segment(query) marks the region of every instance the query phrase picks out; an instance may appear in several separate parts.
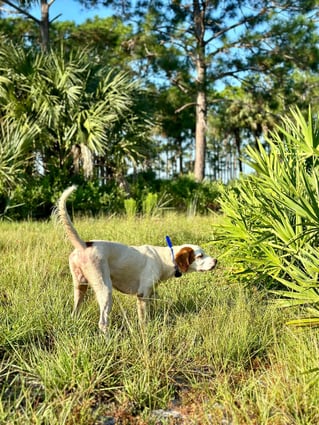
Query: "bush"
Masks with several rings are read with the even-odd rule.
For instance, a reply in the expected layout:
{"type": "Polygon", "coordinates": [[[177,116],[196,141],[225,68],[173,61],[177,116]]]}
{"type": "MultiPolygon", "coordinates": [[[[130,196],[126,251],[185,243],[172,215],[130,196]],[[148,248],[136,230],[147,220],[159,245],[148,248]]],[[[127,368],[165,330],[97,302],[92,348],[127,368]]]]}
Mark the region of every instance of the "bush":
{"type": "Polygon", "coordinates": [[[138,207],[138,211],[143,211],[143,202],[147,197],[149,193],[157,194],[159,201],[164,199],[166,206],[171,208],[179,212],[188,212],[204,214],[210,211],[218,211],[219,207],[218,198],[221,190],[222,184],[218,182],[208,182],[204,181],[203,183],[196,182],[192,176],[182,176],[168,180],[164,179],[156,179],[155,173],[150,172],[138,174],[135,178],[131,177],[130,182],[130,192],[131,197],[137,200],[138,207]],[[170,201],[167,206],[166,201],[169,197],[170,201]]]}
{"type": "Polygon", "coordinates": [[[281,297],[280,305],[310,305],[315,309],[314,313],[319,317],[318,306],[319,299],[318,286],[319,258],[318,244],[319,236],[319,208],[318,203],[319,181],[319,133],[317,122],[313,121],[310,110],[307,121],[297,109],[283,119],[284,126],[278,128],[268,140],[269,150],[264,148],[260,142],[258,149],[248,148],[249,164],[254,173],[242,179],[230,189],[226,189],[221,198],[221,207],[227,217],[227,222],[217,229],[234,265],[234,269],[250,284],[262,284],[281,297]]]}
{"type": "Polygon", "coordinates": [[[63,179],[57,178],[53,180],[51,175],[43,177],[34,178],[24,185],[18,185],[12,193],[11,197],[7,201],[7,206],[6,217],[13,219],[44,219],[49,218],[58,198],[67,186],[73,184],[77,184],[81,189],[76,192],[71,201],[74,211],[88,215],[96,215],[100,213],[110,214],[123,212],[124,206],[124,193],[116,184],[111,182],[103,186],[99,185],[97,181],[84,181],[81,177],[77,177],[71,182],[66,183],[63,179]]]}
{"type": "Polygon", "coordinates": [[[221,189],[221,184],[217,182],[208,182],[204,181],[203,183],[196,182],[191,176],[184,176],[171,180],[163,181],[162,186],[162,190],[168,193],[173,199],[173,207],[180,211],[198,213],[202,214],[212,210],[215,211],[219,209],[218,197],[221,189]]]}
{"type": "Polygon", "coordinates": [[[72,184],[77,184],[79,189],[72,198],[72,208],[79,213],[95,215],[100,214],[140,214],[152,215],[167,209],[174,209],[174,211],[194,214],[198,213],[202,214],[219,208],[218,200],[221,184],[214,182],[197,183],[192,177],[182,177],[171,180],[156,179],[155,174],[150,172],[139,174],[133,178],[128,178],[129,194],[124,191],[116,181],[111,180],[102,186],[98,180],[86,181],[81,175],[73,176],[71,180],[60,174],[49,173],[45,176],[32,177],[25,184],[18,184],[9,196],[0,197],[0,214],[12,219],[45,219],[49,217],[59,196],[66,187],[72,184]]]}
{"type": "Polygon", "coordinates": [[[130,198],[124,200],[124,206],[127,217],[131,218],[136,216],[137,211],[136,202],[134,199],[130,198]]]}

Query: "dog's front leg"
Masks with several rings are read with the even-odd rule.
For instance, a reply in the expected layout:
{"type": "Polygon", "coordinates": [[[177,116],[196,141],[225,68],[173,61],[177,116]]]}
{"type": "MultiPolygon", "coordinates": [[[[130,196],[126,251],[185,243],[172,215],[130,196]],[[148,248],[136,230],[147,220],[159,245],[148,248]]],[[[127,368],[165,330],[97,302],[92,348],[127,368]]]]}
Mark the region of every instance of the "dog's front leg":
{"type": "Polygon", "coordinates": [[[141,325],[145,324],[148,318],[150,311],[149,312],[150,306],[150,302],[151,298],[155,295],[156,287],[155,282],[159,281],[159,276],[155,276],[153,269],[146,269],[142,275],[141,274],[140,283],[137,294],[137,308],[139,321],[141,325]],[[152,279],[151,281],[149,277],[151,275],[152,279]]]}
{"type": "Polygon", "coordinates": [[[137,307],[138,317],[140,325],[144,325],[146,323],[147,317],[147,300],[145,299],[143,294],[137,294],[137,307]]]}

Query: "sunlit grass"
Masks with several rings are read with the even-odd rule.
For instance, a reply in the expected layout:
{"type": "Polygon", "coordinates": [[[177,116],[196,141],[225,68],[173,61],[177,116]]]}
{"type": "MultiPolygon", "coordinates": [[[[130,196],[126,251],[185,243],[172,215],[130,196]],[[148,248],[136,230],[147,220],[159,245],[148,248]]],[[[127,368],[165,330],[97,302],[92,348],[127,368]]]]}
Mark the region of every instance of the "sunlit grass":
{"type": "MultiPolygon", "coordinates": [[[[0,276],[1,280],[0,313],[0,423],[15,424],[104,424],[110,416],[119,423],[156,424],[153,414],[154,409],[172,409],[178,411],[186,424],[224,424],[314,424],[319,422],[319,386],[317,378],[318,334],[316,330],[297,332],[285,326],[287,311],[274,309],[263,293],[228,283],[228,271],[232,265],[221,262],[213,273],[184,275],[181,279],[172,279],[160,285],[158,298],[154,302],[149,323],[142,332],[137,321],[135,299],[115,292],[108,338],[101,335],[98,329],[98,308],[93,295],[90,291],[76,320],[71,319],[73,297],[71,280],[68,268],[68,254],[72,250],[59,224],[52,222],[32,223],[13,223],[1,222],[0,226],[1,236],[0,276]]],[[[108,239],[136,245],[147,243],[163,246],[167,233],[175,244],[187,242],[199,243],[212,255],[220,255],[213,242],[215,217],[186,217],[170,215],[159,218],[123,218],[75,219],[76,226],[83,239],[108,239]]]]}

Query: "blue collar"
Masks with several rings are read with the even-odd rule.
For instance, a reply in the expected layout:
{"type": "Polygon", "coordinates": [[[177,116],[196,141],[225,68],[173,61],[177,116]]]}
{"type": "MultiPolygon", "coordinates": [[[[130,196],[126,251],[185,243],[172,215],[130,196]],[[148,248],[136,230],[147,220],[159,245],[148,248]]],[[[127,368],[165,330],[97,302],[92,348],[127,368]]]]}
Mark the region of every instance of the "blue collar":
{"type": "Polygon", "coordinates": [[[169,236],[166,236],[166,240],[167,244],[171,251],[173,264],[174,264],[175,272],[175,277],[181,277],[182,275],[182,274],[179,269],[176,263],[174,254],[173,247],[171,240],[169,236]]]}

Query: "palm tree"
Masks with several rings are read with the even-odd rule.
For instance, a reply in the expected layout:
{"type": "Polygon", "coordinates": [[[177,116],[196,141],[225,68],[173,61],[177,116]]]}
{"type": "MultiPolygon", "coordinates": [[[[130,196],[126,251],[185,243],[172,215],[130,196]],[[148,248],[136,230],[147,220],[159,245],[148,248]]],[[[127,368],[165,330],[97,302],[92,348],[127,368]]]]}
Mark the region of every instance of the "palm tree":
{"type": "Polygon", "coordinates": [[[0,114],[17,119],[24,117],[34,120],[40,130],[34,141],[33,149],[41,163],[41,170],[44,174],[57,171],[68,174],[84,167],[86,176],[91,175],[93,157],[97,156],[105,158],[115,150],[129,158],[142,159],[147,153],[149,125],[141,114],[136,113],[134,105],[140,91],[138,83],[130,78],[128,74],[111,70],[100,64],[95,62],[89,51],[71,52],[67,57],[63,50],[46,54],[32,50],[26,51],[7,42],[0,49],[0,114]],[[144,144],[135,141],[142,136],[144,144]]]}

